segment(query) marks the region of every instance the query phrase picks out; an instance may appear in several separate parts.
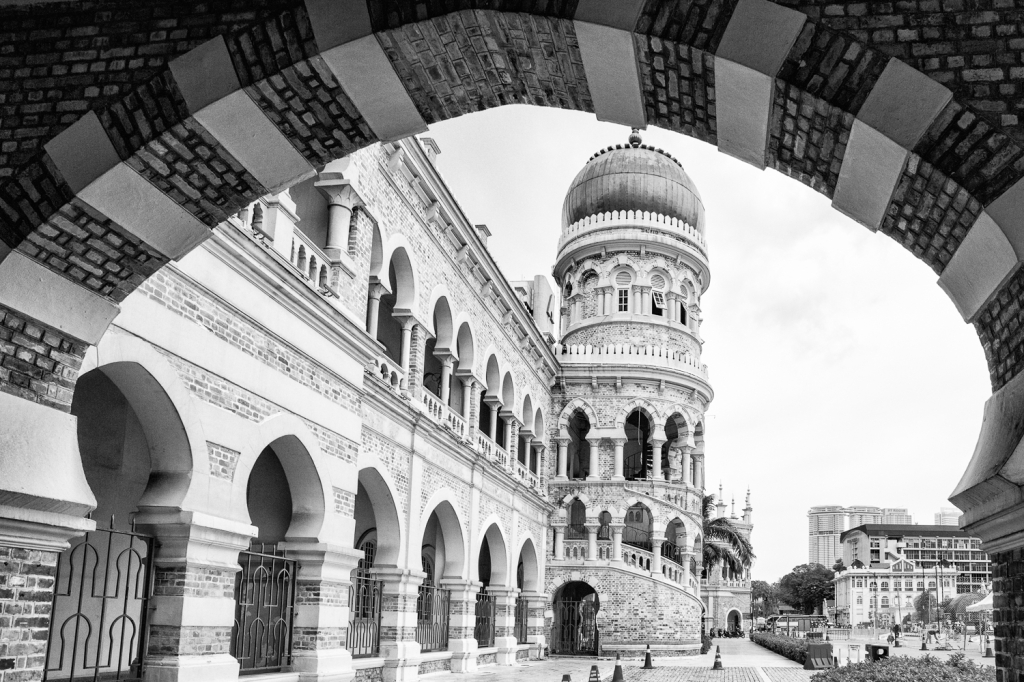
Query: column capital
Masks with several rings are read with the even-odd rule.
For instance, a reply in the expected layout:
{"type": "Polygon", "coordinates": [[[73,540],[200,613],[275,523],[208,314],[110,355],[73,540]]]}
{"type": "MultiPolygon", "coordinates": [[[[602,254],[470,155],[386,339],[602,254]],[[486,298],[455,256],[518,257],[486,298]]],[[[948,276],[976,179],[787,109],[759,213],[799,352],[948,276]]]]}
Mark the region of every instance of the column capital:
{"type": "Polygon", "coordinates": [[[589,523],[585,523],[584,526],[588,533],[592,534],[596,534],[600,530],[601,524],[599,523],[593,524],[589,523]]]}
{"type": "Polygon", "coordinates": [[[327,200],[330,206],[339,206],[350,209],[359,206],[366,205],[350,180],[343,179],[336,173],[322,173],[314,185],[327,200]]]}
{"type": "Polygon", "coordinates": [[[386,287],[382,283],[378,282],[371,282],[368,289],[368,294],[370,298],[378,301],[381,297],[386,291],[386,287]]]}

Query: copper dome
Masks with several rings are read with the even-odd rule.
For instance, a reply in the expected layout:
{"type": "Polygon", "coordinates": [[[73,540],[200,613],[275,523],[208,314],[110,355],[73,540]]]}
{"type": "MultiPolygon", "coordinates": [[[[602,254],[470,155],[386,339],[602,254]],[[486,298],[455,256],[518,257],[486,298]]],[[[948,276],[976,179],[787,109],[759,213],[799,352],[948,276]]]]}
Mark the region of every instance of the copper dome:
{"type": "Polygon", "coordinates": [[[665,215],[684,221],[702,233],[704,229],[704,210],[699,191],[677,160],[661,150],[639,144],[639,137],[635,146],[621,145],[603,150],[593,156],[575,178],[568,191],[563,206],[563,228],[595,214],[616,211],[643,211],[665,215]]]}

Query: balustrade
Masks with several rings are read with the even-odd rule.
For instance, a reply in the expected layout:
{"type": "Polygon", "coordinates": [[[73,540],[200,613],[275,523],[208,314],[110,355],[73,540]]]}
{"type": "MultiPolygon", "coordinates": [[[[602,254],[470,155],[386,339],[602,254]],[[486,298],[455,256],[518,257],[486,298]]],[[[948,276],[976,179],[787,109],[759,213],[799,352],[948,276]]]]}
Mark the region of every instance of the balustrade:
{"type": "Polygon", "coordinates": [[[638,346],[626,344],[610,344],[599,346],[572,344],[568,345],[554,344],[553,351],[562,364],[587,364],[597,362],[607,362],[676,368],[704,379],[708,379],[708,368],[690,353],[662,346],[638,346]]]}
{"type": "Polygon", "coordinates": [[[432,420],[453,432],[458,437],[463,440],[466,436],[466,421],[449,407],[443,404],[439,397],[426,388],[422,386],[420,398],[432,420]]]}
{"type": "Polygon", "coordinates": [[[400,366],[389,357],[382,354],[373,359],[369,371],[387,385],[395,392],[400,394],[405,381],[405,373],[400,366]]]}
{"type": "Polygon", "coordinates": [[[499,445],[482,432],[478,431],[478,450],[490,459],[497,462],[501,467],[507,470],[509,469],[509,456],[506,450],[499,445]]]}

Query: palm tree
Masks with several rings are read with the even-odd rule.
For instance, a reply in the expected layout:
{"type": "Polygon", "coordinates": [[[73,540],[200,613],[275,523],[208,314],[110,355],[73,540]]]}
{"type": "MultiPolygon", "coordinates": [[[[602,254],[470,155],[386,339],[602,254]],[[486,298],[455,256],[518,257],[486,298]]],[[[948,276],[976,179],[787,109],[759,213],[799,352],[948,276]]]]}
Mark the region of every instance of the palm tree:
{"type": "Polygon", "coordinates": [[[709,570],[720,563],[726,564],[734,571],[739,572],[750,567],[755,557],[750,541],[727,517],[716,517],[715,495],[704,495],[703,500],[703,544],[702,551],[704,568],[709,570]]]}

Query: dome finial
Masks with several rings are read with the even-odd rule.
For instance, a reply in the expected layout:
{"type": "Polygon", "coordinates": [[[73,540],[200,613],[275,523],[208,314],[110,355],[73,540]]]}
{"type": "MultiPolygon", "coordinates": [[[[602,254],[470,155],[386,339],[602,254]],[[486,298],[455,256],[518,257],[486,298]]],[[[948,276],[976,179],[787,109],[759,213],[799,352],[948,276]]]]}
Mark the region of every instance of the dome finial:
{"type": "Polygon", "coordinates": [[[641,137],[637,128],[632,128],[632,131],[629,137],[629,144],[635,148],[639,147],[642,141],[641,137]]]}

